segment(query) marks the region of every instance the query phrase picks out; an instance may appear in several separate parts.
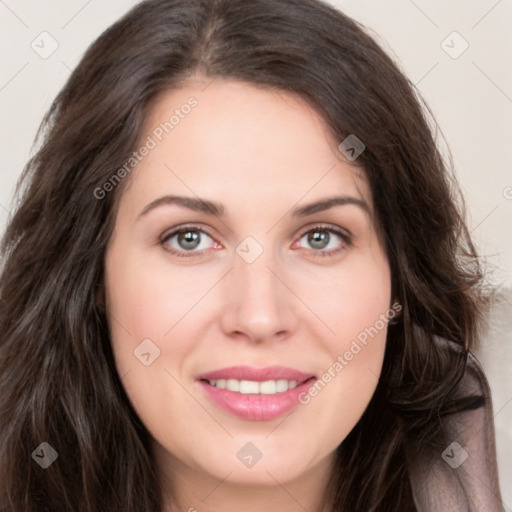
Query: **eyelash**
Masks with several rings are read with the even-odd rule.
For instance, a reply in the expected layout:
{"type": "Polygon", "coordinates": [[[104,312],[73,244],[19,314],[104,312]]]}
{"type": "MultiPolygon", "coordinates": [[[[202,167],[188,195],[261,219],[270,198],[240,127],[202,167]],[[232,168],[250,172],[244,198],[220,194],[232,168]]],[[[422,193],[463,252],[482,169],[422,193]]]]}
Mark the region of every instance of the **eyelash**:
{"type": "MultiPolygon", "coordinates": [[[[317,250],[311,249],[314,255],[320,257],[331,257],[336,255],[348,247],[352,246],[352,239],[350,234],[332,226],[319,224],[305,230],[299,235],[298,240],[302,239],[303,236],[311,232],[319,231],[334,234],[340,238],[343,242],[342,246],[335,249],[325,250],[326,249],[317,250]]],[[[172,238],[181,233],[189,231],[197,231],[207,235],[214,240],[213,234],[203,227],[195,225],[186,225],[165,234],[160,239],[159,243],[165,250],[174,255],[180,257],[187,258],[199,256],[205,251],[205,249],[198,251],[179,251],[163,246],[172,238]]]]}

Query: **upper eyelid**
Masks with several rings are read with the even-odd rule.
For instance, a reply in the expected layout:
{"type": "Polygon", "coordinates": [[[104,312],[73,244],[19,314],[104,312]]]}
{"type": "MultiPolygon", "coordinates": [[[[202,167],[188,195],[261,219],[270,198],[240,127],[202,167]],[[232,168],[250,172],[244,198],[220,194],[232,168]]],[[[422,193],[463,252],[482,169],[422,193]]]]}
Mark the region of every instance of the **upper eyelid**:
{"type": "MultiPolygon", "coordinates": [[[[341,238],[346,245],[352,245],[353,236],[352,232],[345,228],[339,226],[335,226],[330,224],[317,223],[301,230],[298,236],[299,241],[305,234],[316,229],[330,232],[341,238]]],[[[320,252],[319,250],[315,252],[320,252]]]]}
{"type": "Polygon", "coordinates": [[[181,232],[187,231],[187,230],[203,232],[212,238],[215,236],[206,228],[191,224],[192,225],[186,225],[185,225],[172,228],[167,230],[160,236],[160,240],[164,241],[165,240],[181,232]]]}
{"type": "Polygon", "coordinates": [[[321,230],[337,232],[343,232],[350,236],[352,236],[351,232],[345,228],[344,228],[327,223],[314,223],[308,227],[304,228],[301,231],[302,235],[308,232],[316,229],[321,230]]]}

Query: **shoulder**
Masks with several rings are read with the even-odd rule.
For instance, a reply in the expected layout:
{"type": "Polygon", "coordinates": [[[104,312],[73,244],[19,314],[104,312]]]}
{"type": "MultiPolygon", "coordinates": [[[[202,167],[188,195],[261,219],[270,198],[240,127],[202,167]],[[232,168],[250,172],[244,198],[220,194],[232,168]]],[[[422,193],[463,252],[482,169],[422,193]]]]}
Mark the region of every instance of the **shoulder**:
{"type": "Polygon", "coordinates": [[[439,447],[425,448],[420,457],[411,462],[410,473],[415,503],[420,511],[443,510],[478,512],[502,512],[503,508],[500,493],[497,469],[492,401],[488,381],[482,368],[476,357],[459,345],[438,337],[436,342],[446,346],[466,358],[464,372],[455,391],[453,398],[464,406],[443,417],[441,437],[443,445],[439,447]]]}

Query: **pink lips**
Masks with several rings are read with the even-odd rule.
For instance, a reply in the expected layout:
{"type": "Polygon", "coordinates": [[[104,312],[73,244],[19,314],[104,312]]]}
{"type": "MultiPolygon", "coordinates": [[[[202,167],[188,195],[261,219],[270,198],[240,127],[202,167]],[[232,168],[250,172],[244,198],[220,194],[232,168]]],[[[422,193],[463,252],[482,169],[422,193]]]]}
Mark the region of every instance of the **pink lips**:
{"type": "Polygon", "coordinates": [[[283,415],[292,410],[299,402],[298,398],[301,393],[306,392],[316,379],[314,374],[302,372],[294,369],[280,366],[275,366],[259,369],[252,368],[247,366],[236,366],[217,370],[199,375],[197,379],[207,397],[224,410],[244,419],[251,420],[270,420],[283,415]],[[298,384],[296,388],[270,395],[262,394],[244,394],[212,386],[208,381],[220,379],[231,379],[261,382],[268,380],[295,380],[298,384]]]}
{"type": "Polygon", "coordinates": [[[267,380],[280,380],[278,379],[295,380],[298,382],[302,382],[314,376],[314,374],[302,372],[291,368],[280,366],[274,366],[258,369],[247,366],[237,366],[217,370],[199,375],[198,380],[204,379],[209,380],[227,379],[246,380],[259,382],[263,382],[267,380]]]}

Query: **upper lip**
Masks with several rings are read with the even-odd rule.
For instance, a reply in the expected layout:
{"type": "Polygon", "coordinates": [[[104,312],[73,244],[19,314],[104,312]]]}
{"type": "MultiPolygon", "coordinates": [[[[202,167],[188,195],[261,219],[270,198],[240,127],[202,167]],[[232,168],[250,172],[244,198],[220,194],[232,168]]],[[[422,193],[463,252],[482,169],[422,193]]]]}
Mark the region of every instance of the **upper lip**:
{"type": "Polygon", "coordinates": [[[209,381],[223,379],[231,379],[261,382],[272,380],[294,380],[300,383],[305,381],[315,376],[314,374],[300,371],[292,368],[281,366],[273,366],[262,368],[255,368],[247,366],[236,366],[219,369],[202,374],[197,377],[198,380],[207,380],[209,381]]]}

